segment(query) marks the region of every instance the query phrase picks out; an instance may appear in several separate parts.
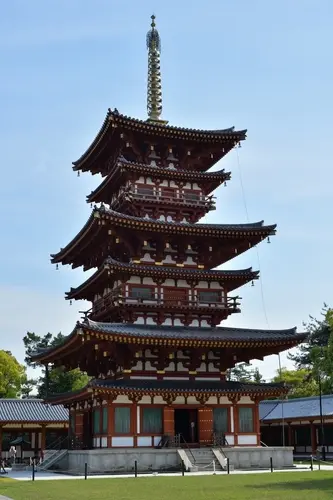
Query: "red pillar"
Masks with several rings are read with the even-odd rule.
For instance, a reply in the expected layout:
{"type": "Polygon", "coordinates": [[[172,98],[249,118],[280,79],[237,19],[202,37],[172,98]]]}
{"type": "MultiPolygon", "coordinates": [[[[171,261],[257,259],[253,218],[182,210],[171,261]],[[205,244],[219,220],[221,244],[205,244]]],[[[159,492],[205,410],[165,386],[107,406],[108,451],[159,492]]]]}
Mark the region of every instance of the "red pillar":
{"type": "Polygon", "coordinates": [[[234,429],[234,446],[237,446],[238,444],[239,423],[238,418],[238,408],[236,403],[233,403],[232,408],[233,406],[233,411],[234,429]]]}

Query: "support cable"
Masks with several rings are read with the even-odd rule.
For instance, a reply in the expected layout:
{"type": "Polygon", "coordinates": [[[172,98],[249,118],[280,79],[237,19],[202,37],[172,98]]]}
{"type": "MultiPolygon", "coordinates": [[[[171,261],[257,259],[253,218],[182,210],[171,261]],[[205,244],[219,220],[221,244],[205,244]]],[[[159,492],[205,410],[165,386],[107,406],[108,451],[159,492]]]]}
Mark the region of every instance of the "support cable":
{"type": "MultiPolygon", "coordinates": [[[[263,282],[261,272],[261,268],[260,257],[257,245],[255,247],[256,251],[258,264],[258,268],[260,273],[260,287],[262,307],[265,320],[268,330],[270,327],[266,306],[264,291],[263,282]]],[[[235,150],[236,148],[237,164],[239,177],[242,195],[247,221],[250,224],[248,209],[246,199],[241,166],[238,148],[236,145],[235,150]]],[[[285,431],[284,408],[284,396],[281,400],[282,426],[282,442],[283,448],[285,445],[285,431]]],[[[282,375],[281,357],[279,352],[278,354],[278,361],[279,371],[281,382],[283,381],[282,379],[283,373],[282,375]]]]}

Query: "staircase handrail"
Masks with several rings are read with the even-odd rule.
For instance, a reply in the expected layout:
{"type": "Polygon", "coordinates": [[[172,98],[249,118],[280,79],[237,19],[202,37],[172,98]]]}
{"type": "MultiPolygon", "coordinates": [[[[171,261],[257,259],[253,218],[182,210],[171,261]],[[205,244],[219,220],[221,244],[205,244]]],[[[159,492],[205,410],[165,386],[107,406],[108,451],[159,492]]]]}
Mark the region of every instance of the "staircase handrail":
{"type": "Polygon", "coordinates": [[[195,458],[189,446],[182,433],[179,434],[180,437],[183,441],[193,460],[193,464],[195,464],[195,458]]]}

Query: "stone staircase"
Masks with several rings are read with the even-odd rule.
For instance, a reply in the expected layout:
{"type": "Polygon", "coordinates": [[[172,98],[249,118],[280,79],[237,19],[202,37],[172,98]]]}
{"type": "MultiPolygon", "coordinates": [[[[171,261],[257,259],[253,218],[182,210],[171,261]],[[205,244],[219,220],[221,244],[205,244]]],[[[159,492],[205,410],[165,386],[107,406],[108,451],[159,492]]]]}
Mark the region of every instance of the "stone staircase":
{"type": "Polygon", "coordinates": [[[190,449],[181,449],[177,450],[180,457],[183,461],[185,465],[186,470],[193,471],[221,471],[226,470],[226,461],[225,457],[223,453],[220,449],[206,448],[192,448],[190,449]],[[215,463],[215,469],[213,468],[215,463]]]}
{"type": "Polygon", "coordinates": [[[68,450],[63,449],[61,450],[46,450],[43,462],[36,467],[37,472],[38,471],[44,471],[48,470],[63,458],[65,457],[68,452],[68,450]]]}

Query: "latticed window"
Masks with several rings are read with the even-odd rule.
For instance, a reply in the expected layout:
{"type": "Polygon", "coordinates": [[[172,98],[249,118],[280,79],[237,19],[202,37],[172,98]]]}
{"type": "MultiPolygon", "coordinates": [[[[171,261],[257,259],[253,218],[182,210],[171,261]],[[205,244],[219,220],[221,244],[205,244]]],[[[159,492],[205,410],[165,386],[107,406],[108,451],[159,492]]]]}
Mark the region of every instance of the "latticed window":
{"type": "Polygon", "coordinates": [[[163,430],[162,413],[162,408],[143,408],[143,420],[142,429],[143,433],[157,434],[161,434],[163,430]]]}
{"type": "Polygon", "coordinates": [[[245,433],[249,433],[254,432],[253,412],[253,408],[249,407],[239,407],[238,409],[239,421],[239,432],[245,433]]]}
{"type": "Polygon", "coordinates": [[[227,433],[228,431],[228,409],[226,408],[214,408],[213,411],[213,431],[216,433],[227,433]]]}
{"type": "Polygon", "coordinates": [[[198,295],[199,302],[206,303],[214,303],[219,302],[219,291],[200,291],[199,290],[198,295]]]}
{"type": "Polygon", "coordinates": [[[144,300],[148,300],[153,299],[153,288],[145,287],[133,287],[132,289],[131,296],[134,298],[142,299],[144,300]]]}
{"type": "Polygon", "coordinates": [[[93,413],[93,430],[94,434],[99,434],[100,432],[100,410],[94,410],[93,413]]]}
{"type": "Polygon", "coordinates": [[[200,200],[201,194],[200,192],[186,192],[185,190],[184,195],[185,199],[192,201],[190,200],[196,201],[200,200]]]}
{"type": "Polygon", "coordinates": [[[116,407],[114,412],[115,424],[115,433],[120,434],[128,434],[130,433],[131,423],[131,411],[130,407],[116,407]]]}

